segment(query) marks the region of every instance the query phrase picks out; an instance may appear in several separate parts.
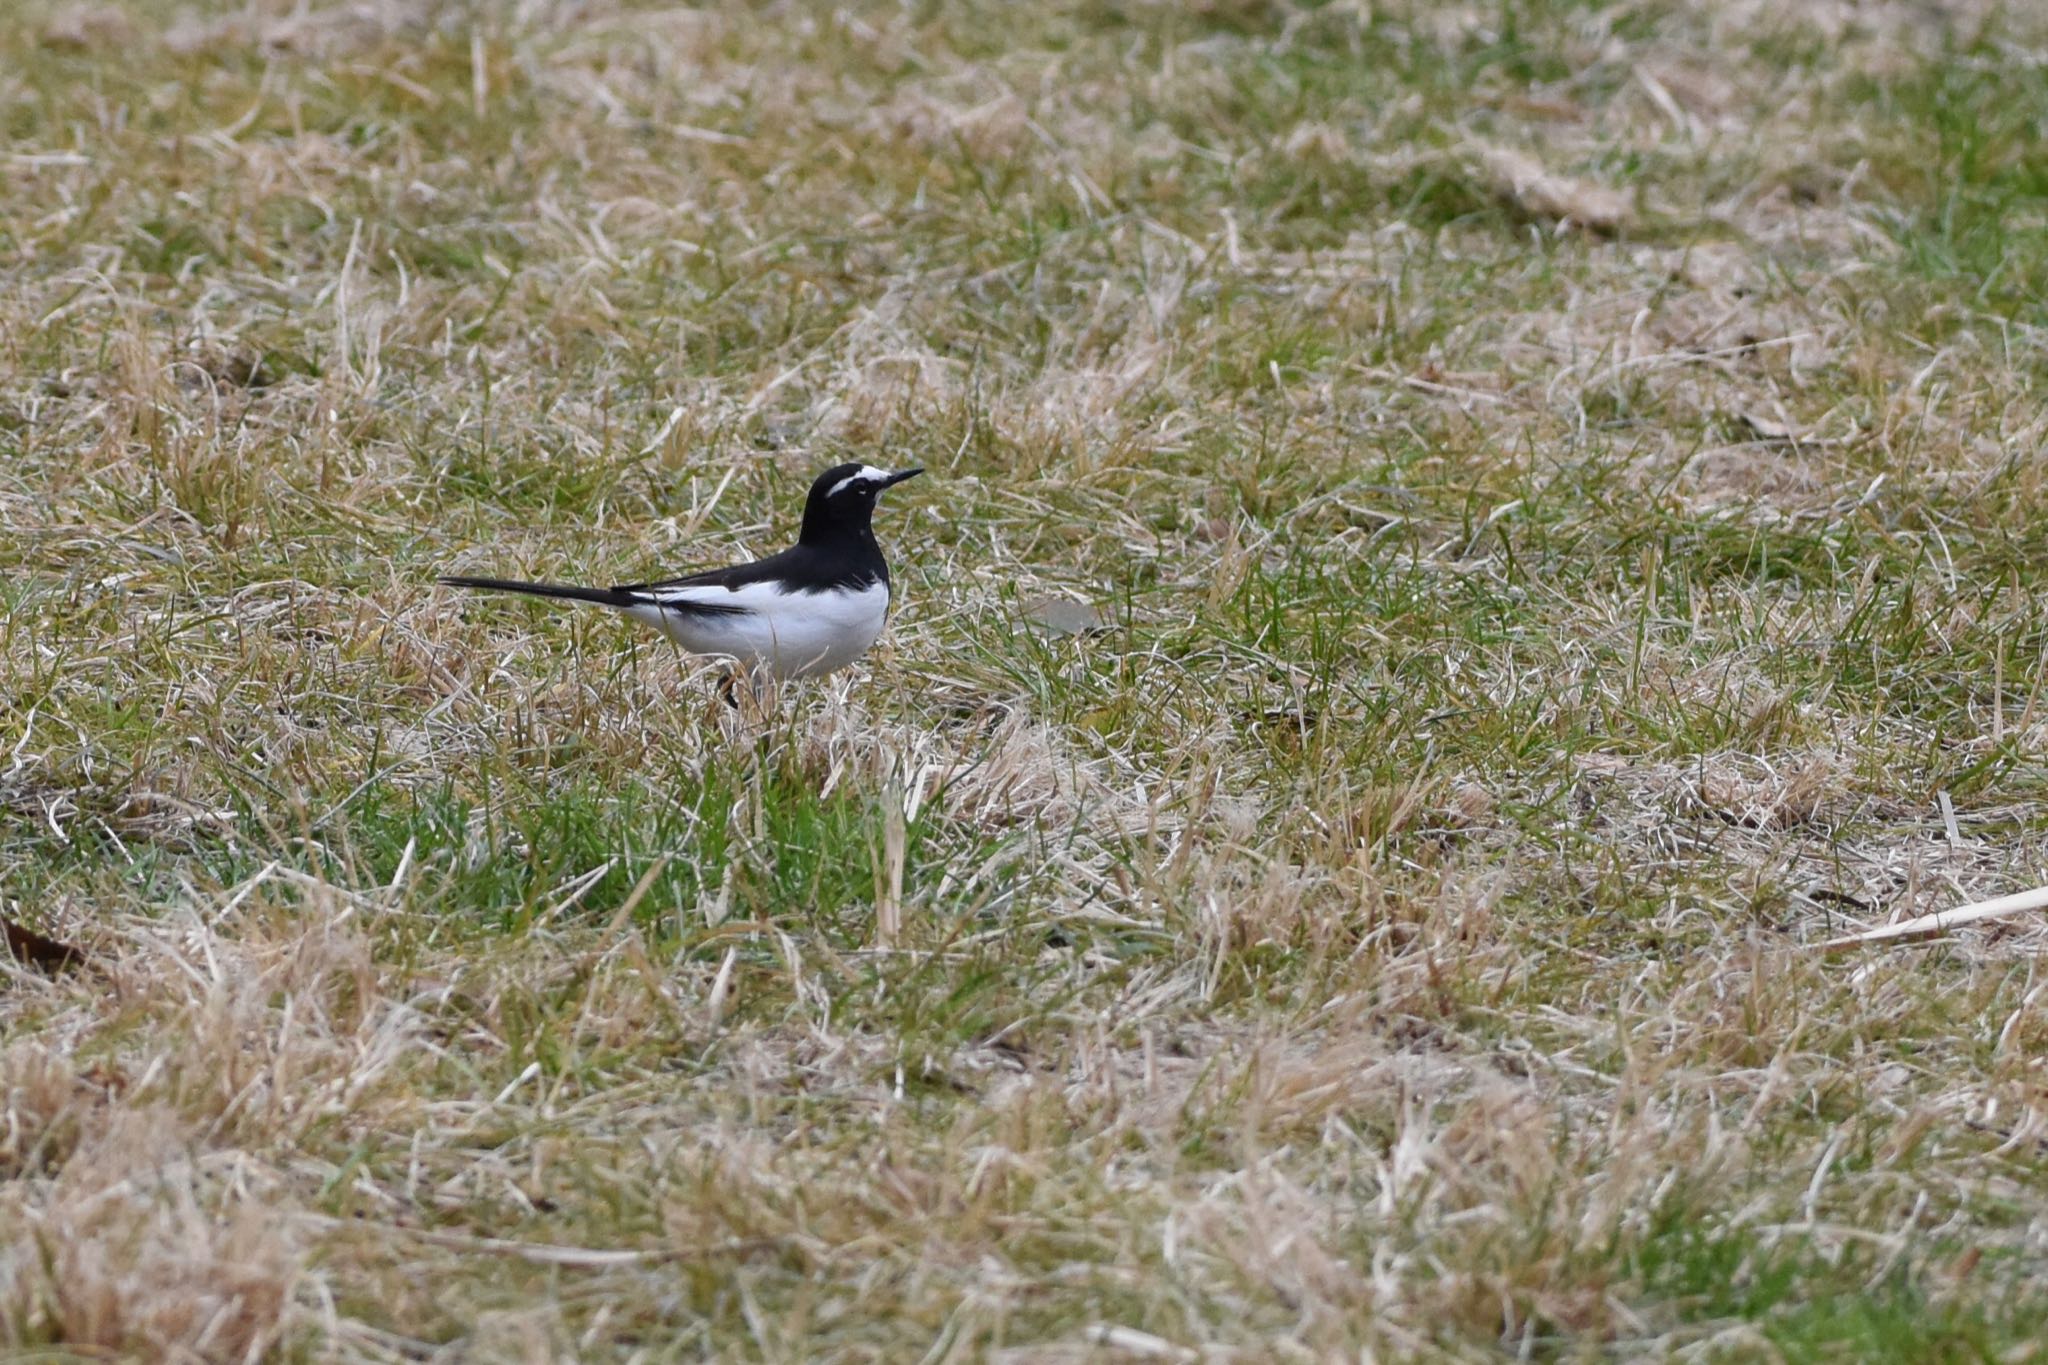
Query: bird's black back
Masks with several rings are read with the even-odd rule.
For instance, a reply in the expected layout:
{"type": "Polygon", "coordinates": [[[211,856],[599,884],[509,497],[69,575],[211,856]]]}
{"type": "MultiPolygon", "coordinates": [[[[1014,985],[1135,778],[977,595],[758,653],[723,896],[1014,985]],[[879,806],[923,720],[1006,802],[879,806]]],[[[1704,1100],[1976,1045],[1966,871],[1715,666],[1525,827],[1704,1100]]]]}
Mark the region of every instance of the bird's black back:
{"type": "Polygon", "coordinates": [[[878,581],[889,584],[888,568],[872,530],[873,493],[847,492],[835,497],[832,492],[865,468],[856,462],[830,468],[815,479],[808,494],[798,543],[791,548],[750,563],[710,570],[658,582],[621,586],[617,592],[647,592],[680,587],[722,587],[733,589],[764,582],[782,582],[790,592],[818,592],[862,589],[878,581]]]}
{"type": "Polygon", "coordinates": [[[876,582],[889,583],[888,567],[869,529],[864,545],[857,541],[819,545],[805,543],[749,563],[710,570],[656,582],[619,586],[614,592],[643,593],[682,587],[722,587],[735,590],[756,583],[781,582],[789,592],[816,592],[862,589],[876,582]]]}
{"type": "Polygon", "coordinates": [[[878,583],[886,590],[891,586],[888,568],[872,530],[872,514],[879,492],[921,471],[909,469],[890,476],[852,462],[825,471],[815,479],[808,494],[799,542],[787,550],[744,564],[714,569],[658,581],[603,588],[465,576],[447,576],[438,580],[445,585],[596,603],[621,609],[650,606],[685,615],[710,616],[743,614],[758,608],[687,592],[691,589],[723,588],[735,593],[751,585],[773,584],[783,593],[861,592],[878,583]]]}

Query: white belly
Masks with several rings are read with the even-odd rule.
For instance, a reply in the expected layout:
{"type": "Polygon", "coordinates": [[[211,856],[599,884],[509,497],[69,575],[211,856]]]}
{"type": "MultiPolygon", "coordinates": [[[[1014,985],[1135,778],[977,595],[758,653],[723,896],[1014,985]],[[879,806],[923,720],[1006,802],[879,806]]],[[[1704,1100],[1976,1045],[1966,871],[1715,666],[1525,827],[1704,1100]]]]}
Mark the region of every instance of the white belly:
{"type": "Polygon", "coordinates": [[[765,584],[752,584],[735,591],[719,587],[695,588],[674,595],[684,600],[742,609],[733,613],[702,613],[650,605],[626,608],[624,614],[656,627],[691,653],[731,657],[747,667],[765,666],[782,677],[808,676],[833,671],[859,659],[881,635],[887,618],[889,591],[878,581],[857,592],[782,593],[765,584]]]}

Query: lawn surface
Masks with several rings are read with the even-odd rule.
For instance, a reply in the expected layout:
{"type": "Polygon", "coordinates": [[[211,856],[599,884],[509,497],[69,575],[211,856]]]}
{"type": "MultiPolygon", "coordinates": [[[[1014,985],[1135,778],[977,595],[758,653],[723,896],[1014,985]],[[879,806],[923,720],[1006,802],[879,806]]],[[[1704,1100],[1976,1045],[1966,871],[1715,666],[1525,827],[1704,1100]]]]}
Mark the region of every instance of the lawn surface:
{"type": "Polygon", "coordinates": [[[172,1358],[810,1360],[2020,1359],[2048,1334],[2048,935],[2031,916],[1914,945],[1824,953],[1829,937],[2048,880],[2043,380],[2048,378],[2048,14],[1975,0],[952,3],[674,7],[614,0],[19,0],[0,48],[0,914],[82,950],[77,970],[0,976],[0,1345],[172,1358]],[[436,589],[438,571],[629,582],[776,549],[813,472],[845,459],[928,468],[879,518],[900,595],[889,640],[852,671],[729,711],[709,670],[609,614],[436,589]]]}

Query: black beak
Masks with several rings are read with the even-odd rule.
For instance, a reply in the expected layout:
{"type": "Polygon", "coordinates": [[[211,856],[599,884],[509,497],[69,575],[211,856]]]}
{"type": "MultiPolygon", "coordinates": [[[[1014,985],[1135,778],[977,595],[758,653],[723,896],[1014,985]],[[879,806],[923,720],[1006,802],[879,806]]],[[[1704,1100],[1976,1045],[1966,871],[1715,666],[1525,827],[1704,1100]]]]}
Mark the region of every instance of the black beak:
{"type": "Polygon", "coordinates": [[[918,475],[923,472],[922,468],[911,468],[892,473],[881,485],[878,491],[886,489],[918,475]]]}

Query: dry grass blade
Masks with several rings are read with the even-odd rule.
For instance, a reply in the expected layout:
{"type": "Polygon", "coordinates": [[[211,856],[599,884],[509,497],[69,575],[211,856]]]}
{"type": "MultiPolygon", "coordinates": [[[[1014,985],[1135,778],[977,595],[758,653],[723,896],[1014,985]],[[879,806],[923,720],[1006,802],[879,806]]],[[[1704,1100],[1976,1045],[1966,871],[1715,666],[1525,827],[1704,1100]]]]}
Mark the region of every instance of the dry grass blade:
{"type": "MultiPolygon", "coordinates": [[[[527,1242],[460,1234],[421,1228],[403,1229],[408,1240],[448,1250],[521,1260],[530,1264],[589,1270],[659,1266],[684,1261],[710,1260],[754,1255],[775,1249],[777,1243],[771,1239],[735,1240],[713,1246],[643,1250],[610,1249],[527,1242]]],[[[350,1226],[339,1220],[308,1217],[304,1221],[329,1232],[346,1233],[350,1226]]]]}
{"type": "Polygon", "coordinates": [[[2048,886],[1922,915],[1829,940],[1820,945],[1826,950],[1833,951],[1897,941],[1933,938],[1973,923],[2015,915],[2048,907],[2048,886]]]}
{"type": "Polygon", "coordinates": [[[1615,233],[1634,224],[1637,217],[1634,203],[1629,194],[1582,179],[1555,173],[1529,154],[1506,147],[1484,146],[1476,151],[1476,163],[1482,176],[1495,192],[1530,215],[1602,233],[1615,233]]]}
{"type": "Polygon", "coordinates": [[[1190,1362],[1200,1359],[1200,1352],[1176,1344],[1150,1333],[1131,1328],[1099,1323],[1088,1332],[1087,1339],[1091,1344],[1138,1359],[1180,1362],[1190,1362]]]}
{"type": "Polygon", "coordinates": [[[880,797],[882,822],[880,846],[872,855],[874,862],[875,936],[879,947],[893,947],[900,941],[903,927],[903,893],[908,834],[904,789],[899,779],[892,775],[885,783],[880,797]]]}

